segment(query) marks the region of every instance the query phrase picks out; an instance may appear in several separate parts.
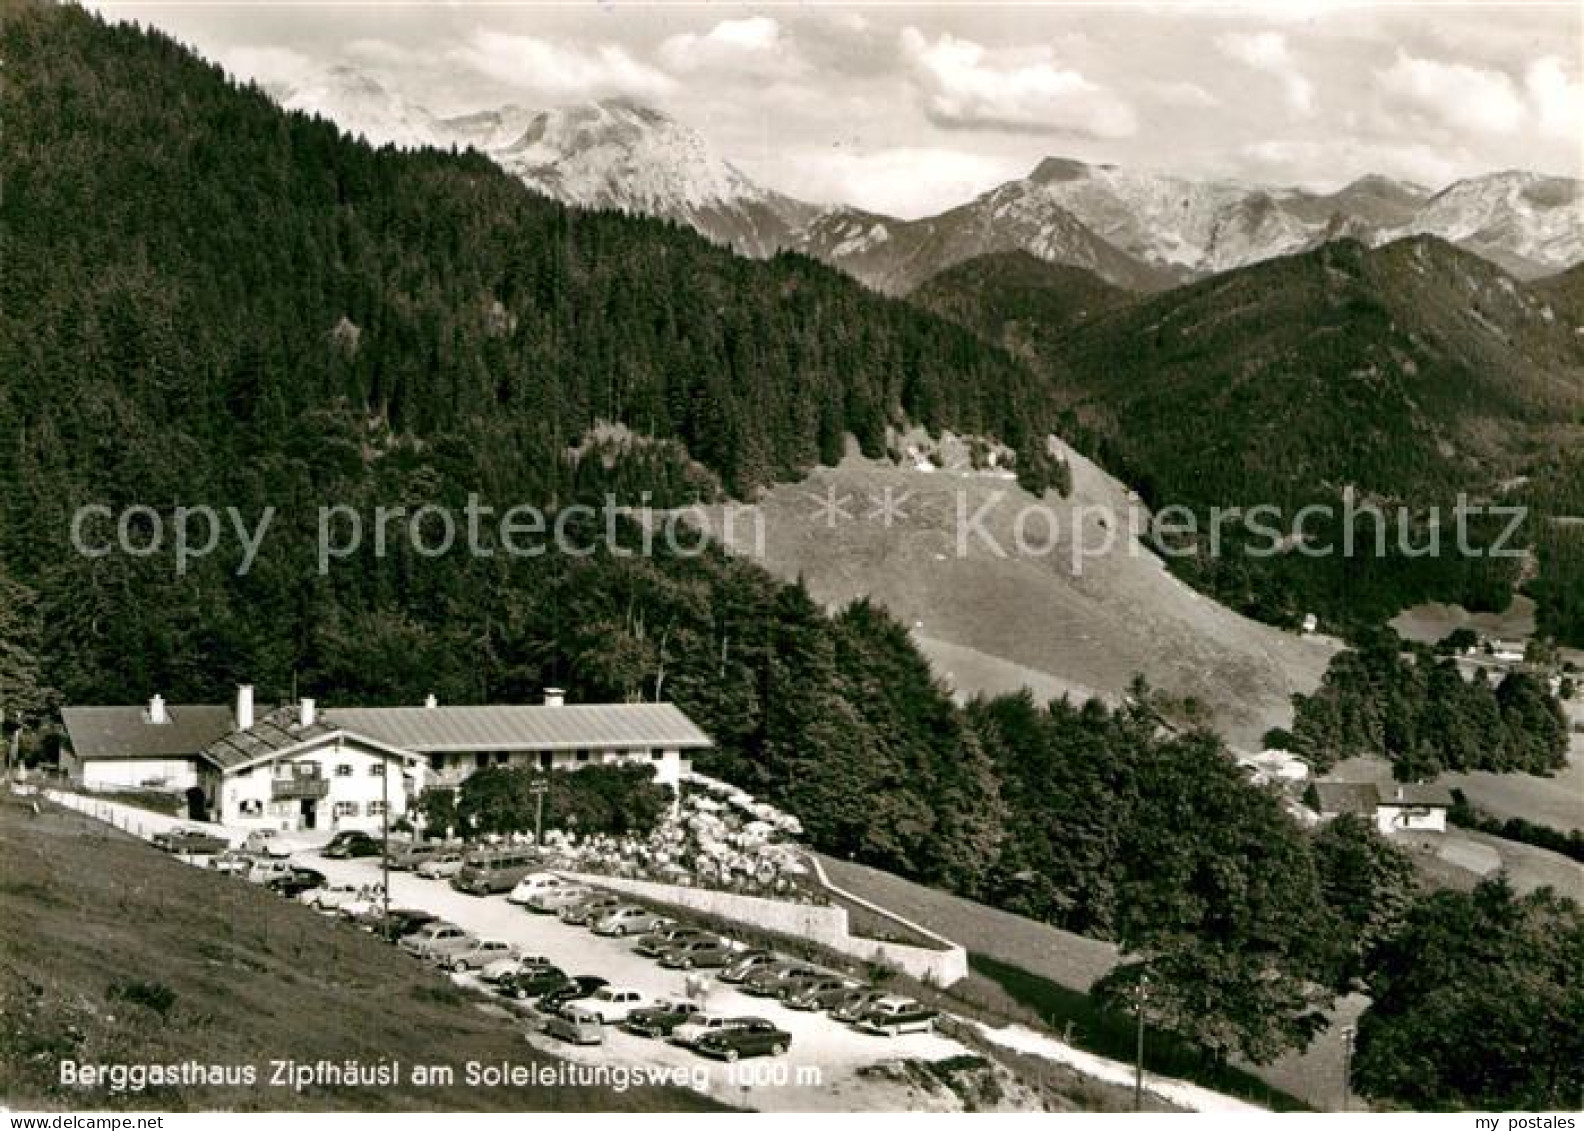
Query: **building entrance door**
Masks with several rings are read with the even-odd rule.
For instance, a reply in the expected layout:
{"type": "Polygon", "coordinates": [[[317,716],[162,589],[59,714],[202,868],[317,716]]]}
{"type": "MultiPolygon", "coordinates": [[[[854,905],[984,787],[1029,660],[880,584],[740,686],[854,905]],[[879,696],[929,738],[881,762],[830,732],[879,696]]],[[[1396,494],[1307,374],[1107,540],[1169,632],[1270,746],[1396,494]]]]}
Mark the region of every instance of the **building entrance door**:
{"type": "Polygon", "coordinates": [[[316,819],[317,803],[316,799],[305,798],[300,800],[300,827],[304,830],[313,830],[316,826],[316,819]]]}

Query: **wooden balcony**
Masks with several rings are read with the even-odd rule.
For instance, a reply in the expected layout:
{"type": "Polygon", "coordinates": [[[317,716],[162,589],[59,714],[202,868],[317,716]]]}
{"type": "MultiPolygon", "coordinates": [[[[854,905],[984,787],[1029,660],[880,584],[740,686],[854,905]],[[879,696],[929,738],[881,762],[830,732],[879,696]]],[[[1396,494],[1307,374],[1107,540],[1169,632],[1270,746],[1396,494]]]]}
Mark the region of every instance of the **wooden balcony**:
{"type": "Polygon", "coordinates": [[[271,794],[273,800],[294,799],[321,799],[327,796],[330,786],[329,779],[319,775],[305,776],[272,779],[271,794]]]}

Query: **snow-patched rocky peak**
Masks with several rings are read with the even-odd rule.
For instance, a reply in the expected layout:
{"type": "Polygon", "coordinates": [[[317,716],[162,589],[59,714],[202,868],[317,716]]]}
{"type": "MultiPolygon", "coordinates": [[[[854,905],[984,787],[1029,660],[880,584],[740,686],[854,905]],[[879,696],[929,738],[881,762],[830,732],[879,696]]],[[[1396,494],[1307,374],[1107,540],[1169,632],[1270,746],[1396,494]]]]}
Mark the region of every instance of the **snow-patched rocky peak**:
{"type": "Polygon", "coordinates": [[[1389,235],[1433,234],[1493,260],[1523,278],[1558,272],[1584,259],[1584,181],[1523,171],[1508,171],[1458,181],[1435,195],[1409,223],[1389,235]]]}
{"type": "Polygon", "coordinates": [[[309,80],[281,91],[278,98],[284,108],[316,114],[328,119],[352,136],[360,136],[374,145],[392,144],[405,148],[451,143],[448,133],[428,110],[409,102],[396,91],[355,67],[338,64],[309,80]]]}
{"type": "Polygon", "coordinates": [[[489,152],[494,160],[526,184],[556,199],[587,208],[617,209],[677,220],[749,254],[768,254],[789,243],[789,232],[812,219],[817,209],[765,189],[715,152],[700,134],[660,111],[625,100],[608,100],[541,112],[533,116],[516,139],[489,152]]]}

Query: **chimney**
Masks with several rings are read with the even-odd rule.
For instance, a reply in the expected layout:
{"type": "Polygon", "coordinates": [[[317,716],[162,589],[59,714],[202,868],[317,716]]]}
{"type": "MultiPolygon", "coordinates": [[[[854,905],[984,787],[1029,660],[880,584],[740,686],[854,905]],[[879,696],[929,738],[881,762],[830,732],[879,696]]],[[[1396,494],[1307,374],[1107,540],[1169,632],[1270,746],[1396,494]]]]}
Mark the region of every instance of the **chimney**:
{"type": "Polygon", "coordinates": [[[438,705],[437,697],[431,693],[425,697],[424,707],[427,709],[436,709],[438,705]]]}
{"type": "Polygon", "coordinates": [[[254,710],[254,694],[252,685],[244,684],[237,687],[235,709],[235,720],[237,728],[241,730],[246,730],[252,727],[255,721],[254,710]]]}
{"type": "Polygon", "coordinates": [[[564,705],[565,697],[564,689],[548,687],[544,689],[544,698],[543,702],[545,707],[560,707],[564,705]]]}
{"type": "Polygon", "coordinates": [[[1405,795],[1404,788],[1400,785],[1396,787],[1395,795],[1395,799],[1399,801],[1403,800],[1405,795]]]}
{"type": "Polygon", "coordinates": [[[148,723],[157,725],[169,723],[169,719],[164,699],[161,695],[155,694],[150,700],[148,706],[148,723]]]}
{"type": "Polygon", "coordinates": [[[299,709],[299,723],[302,728],[308,728],[315,724],[317,716],[315,699],[305,697],[300,700],[299,709]]]}

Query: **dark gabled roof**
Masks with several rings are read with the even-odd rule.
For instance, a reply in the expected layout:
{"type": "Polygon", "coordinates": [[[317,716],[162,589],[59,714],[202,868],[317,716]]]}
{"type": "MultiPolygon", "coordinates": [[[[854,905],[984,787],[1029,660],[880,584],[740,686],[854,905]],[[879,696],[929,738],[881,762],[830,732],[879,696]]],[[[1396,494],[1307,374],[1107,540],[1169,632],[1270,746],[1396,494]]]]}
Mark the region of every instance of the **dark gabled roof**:
{"type": "Polygon", "coordinates": [[[166,707],[167,723],[150,723],[147,706],[83,706],[62,708],[61,715],[73,750],[78,758],[92,760],[191,757],[234,728],[234,720],[230,706],[200,705],[170,705],[166,707]]]}
{"type": "Polygon", "coordinates": [[[290,748],[317,737],[335,733],[341,728],[326,723],[322,715],[309,727],[302,727],[299,722],[299,707],[293,705],[279,708],[256,720],[254,726],[244,731],[232,729],[205,747],[200,755],[223,771],[290,748]]]}
{"type": "Polygon", "coordinates": [[[322,718],[346,730],[407,751],[422,753],[497,751],[537,751],[653,748],[694,749],[712,746],[710,738],[672,703],[633,704],[360,708],[335,708],[322,711],[322,718]]]}
{"type": "Polygon", "coordinates": [[[1443,785],[1427,784],[1381,784],[1378,788],[1378,804],[1386,806],[1398,806],[1451,808],[1454,802],[1450,790],[1443,785]]]}
{"type": "Polygon", "coordinates": [[[1376,785],[1372,783],[1329,781],[1315,781],[1311,787],[1317,809],[1321,814],[1336,815],[1347,813],[1373,816],[1379,796],[1376,785]]]}
{"type": "Polygon", "coordinates": [[[237,731],[230,707],[171,706],[168,724],[149,725],[144,707],[76,707],[62,709],[73,747],[81,757],[199,756],[224,771],[320,737],[342,732],[412,753],[646,749],[697,749],[712,746],[710,738],[672,704],[615,704],[611,705],[411,707],[326,709],[309,728],[300,726],[298,705],[283,706],[258,718],[252,728],[237,731]]]}

